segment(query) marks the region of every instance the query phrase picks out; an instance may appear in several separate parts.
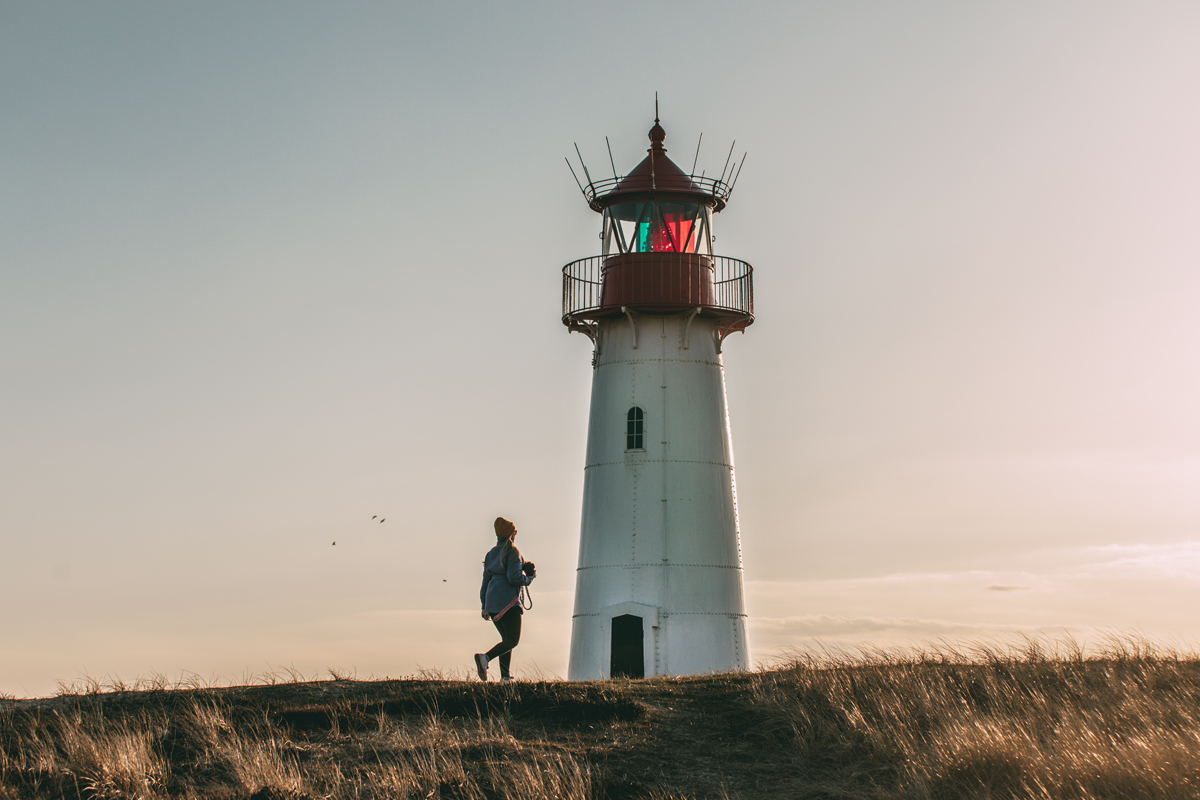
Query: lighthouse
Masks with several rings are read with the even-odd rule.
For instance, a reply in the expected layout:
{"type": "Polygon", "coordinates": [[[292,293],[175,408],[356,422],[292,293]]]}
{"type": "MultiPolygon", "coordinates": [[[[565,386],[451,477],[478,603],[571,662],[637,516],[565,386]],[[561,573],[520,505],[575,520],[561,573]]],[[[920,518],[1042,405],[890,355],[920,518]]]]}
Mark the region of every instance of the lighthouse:
{"type": "Polygon", "coordinates": [[[719,179],[686,173],[666,156],[665,131],[656,117],[646,158],[626,175],[594,181],[579,185],[591,209],[602,215],[602,254],[575,261],[563,267],[563,322],[570,331],[583,333],[591,340],[593,372],[569,672],[570,679],[693,675],[748,668],[748,647],[734,462],[721,353],[727,337],[753,323],[752,267],[742,260],[713,254],[712,217],[726,207],[736,176],[728,161],[719,179]]]}

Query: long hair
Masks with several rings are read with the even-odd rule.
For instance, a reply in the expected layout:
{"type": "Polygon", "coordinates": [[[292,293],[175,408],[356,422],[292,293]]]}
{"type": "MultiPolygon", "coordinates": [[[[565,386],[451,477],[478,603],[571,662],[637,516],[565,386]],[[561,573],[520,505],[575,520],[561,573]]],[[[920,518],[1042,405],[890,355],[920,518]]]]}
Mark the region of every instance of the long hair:
{"type": "Polygon", "coordinates": [[[501,565],[503,569],[507,570],[507,565],[511,555],[515,554],[519,560],[523,560],[519,551],[512,543],[510,538],[505,538],[502,544],[501,561],[501,565]]]}

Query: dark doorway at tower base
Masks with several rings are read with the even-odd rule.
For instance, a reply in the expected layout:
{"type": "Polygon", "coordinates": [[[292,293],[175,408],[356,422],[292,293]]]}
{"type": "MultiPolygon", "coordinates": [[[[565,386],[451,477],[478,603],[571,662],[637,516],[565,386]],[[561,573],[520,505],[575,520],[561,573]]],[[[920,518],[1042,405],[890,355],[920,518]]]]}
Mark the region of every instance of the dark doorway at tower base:
{"type": "Polygon", "coordinates": [[[610,677],[644,678],[644,634],[642,617],[627,614],[612,618],[610,677]]]}

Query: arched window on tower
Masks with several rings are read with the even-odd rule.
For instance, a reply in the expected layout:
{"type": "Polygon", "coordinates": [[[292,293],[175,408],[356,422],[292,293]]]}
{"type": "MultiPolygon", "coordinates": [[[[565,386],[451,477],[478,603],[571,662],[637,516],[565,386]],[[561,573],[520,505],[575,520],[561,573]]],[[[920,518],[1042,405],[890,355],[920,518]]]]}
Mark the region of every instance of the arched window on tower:
{"type": "Polygon", "coordinates": [[[627,414],[626,441],[626,451],[644,450],[644,417],[643,410],[639,407],[635,406],[630,408],[627,414]]]}

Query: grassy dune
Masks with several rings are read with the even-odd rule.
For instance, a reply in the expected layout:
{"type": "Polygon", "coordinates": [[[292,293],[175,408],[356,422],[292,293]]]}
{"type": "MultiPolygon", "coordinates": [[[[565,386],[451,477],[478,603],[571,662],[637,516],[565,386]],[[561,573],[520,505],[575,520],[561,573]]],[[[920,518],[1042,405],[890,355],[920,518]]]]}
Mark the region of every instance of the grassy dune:
{"type": "Polygon", "coordinates": [[[527,682],[504,684],[438,680],[293,682],[245,687],[91,691],[44,700],[0,702],[0,798],[408,798],[937,798],[1200,798],[1200,659],[1121,640],[1099,655],[1033,643],[1018,651],[944,649],[798,659],[769,671],[697,678],[585,683],[527,682]]]}

